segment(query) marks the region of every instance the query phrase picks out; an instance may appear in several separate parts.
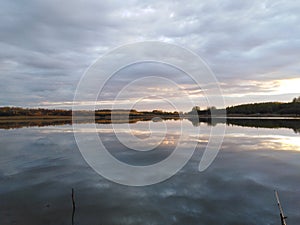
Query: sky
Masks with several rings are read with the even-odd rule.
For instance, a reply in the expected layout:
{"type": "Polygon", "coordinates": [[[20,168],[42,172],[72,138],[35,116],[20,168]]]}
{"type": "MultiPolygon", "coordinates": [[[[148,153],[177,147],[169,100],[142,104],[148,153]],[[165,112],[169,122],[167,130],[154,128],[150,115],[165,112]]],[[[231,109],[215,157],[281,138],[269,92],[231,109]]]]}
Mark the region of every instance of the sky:
{"type": "MultiPolygon", "coordinates": [[[[0,77],[0,106],[42,107],[47,108],[71,108],[76,88],[80,79],[90,66],[109,51],[123,45],[140,41],[161,41],[180,46],[198,54],[210,69],[220,84],[226,106],[244,103],[274,101],[288,102],[299,95],[300,75],[300,3],[296,1],[266,1],[262,0],[244,1],[159,1],[136,0],[122,1],[102,1],[98,0],[82,1],[33,0],[23,1],[2,0],[0,4],[0,77]]],[[[185,93],[200,107],[207,107],[204,94],[183,72],[168,65],[142,64],[132,65],[117,73],[105,87],[98,99],[98,108],[110,108],[117,93],[127,84],[137,79],[149,76],[162,76],[179,85],[171,85],[157,78],[138,83],[125,93],[115,104],[120,108],[126,108],[128,101],[135,102],[136,109],[147,109],[160,108],[170,110],[168,104],[177,101],[179,106],[178,110],[186,111],[190,109],[186,102],[185,93]],[[178,89],[183,90],[185,94],[179,93],[178,89]]]]}

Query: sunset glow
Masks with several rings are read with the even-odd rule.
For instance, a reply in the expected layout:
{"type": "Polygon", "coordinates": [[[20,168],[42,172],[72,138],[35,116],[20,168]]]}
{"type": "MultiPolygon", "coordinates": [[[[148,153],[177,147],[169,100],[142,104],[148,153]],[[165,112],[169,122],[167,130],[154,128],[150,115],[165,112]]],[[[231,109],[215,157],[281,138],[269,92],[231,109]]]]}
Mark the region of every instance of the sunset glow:
{"type": "Polygon", "coordinates": [[[292,79],[289,79],[279,80],[279,88],[278,92],[282,94],[293,93],[295,93],[295,98],[298,95],[300,95],[300,78],[296,78],[292,79]]]}

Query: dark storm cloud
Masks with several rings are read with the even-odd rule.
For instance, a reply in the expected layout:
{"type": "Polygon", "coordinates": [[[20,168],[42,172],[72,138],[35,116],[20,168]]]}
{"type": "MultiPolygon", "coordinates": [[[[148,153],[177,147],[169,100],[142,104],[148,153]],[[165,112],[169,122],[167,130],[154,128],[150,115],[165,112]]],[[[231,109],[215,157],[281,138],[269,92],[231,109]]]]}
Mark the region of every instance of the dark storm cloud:
{"type": "MultiPolygon", "coordinates": [[[[225,93],[236,94],[241,90],[245,91],[245,96],[239,100],[245,102],[249,101],[246,96],[258,91],[267,93],[272,88],[253,84],[254,79],[273,85],[272,81],[299,77],[300,63],[300,42],[299,38],[300,32],[300,4],[294,1],[189,1],[185,4],[180,1],[80,1],[41,1],[33,0],[24,2],[23,1],[1,1],[0,12],[1,16],[0,29],[0,72],[2,81],[0,85],[0,105],[38,106],[44,102],[61,102],[72,101],[77,83],[86,68],[100,56],[112,48],[131,42],[145,40],[160,40],[180,45],[197,52],[208,64],[226,89],[225,93]]],[[[186,85],[191,84],[190,80],[184,76],[172,73],[172,79],[186,85]]],[[[283,93],[286,101],[292,96],[287,93],[283,93]]],[[[150,68],[147,73],[152,74],[158,72],[150,68]]],[[[137,78],[140,71],[136,71],[132,76],[137,78]]],[[[268,100],[264,95],[256,100],[268,100]]],[[[125,78],[114,85],[120,86],[125,78]]],[[[156,87],[160,84],[151,84],[156,87]]],[[[228,96],[228,101],[233,100],[228,96]]],[[[165,74],[170,73],[166,69],[165,74]]]]}

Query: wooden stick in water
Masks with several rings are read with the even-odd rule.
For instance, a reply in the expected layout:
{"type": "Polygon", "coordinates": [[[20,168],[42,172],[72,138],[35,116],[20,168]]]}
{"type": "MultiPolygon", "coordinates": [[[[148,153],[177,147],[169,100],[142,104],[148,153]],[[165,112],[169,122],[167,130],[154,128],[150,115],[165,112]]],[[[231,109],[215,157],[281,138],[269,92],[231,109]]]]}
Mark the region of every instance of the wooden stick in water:
{"type": "Polygon", "coordinates": [[[75,209],[76,208],[75,203],[74,193],[74,189],[72,187],[72,201],[73,209],[75,209]]]}
{"type": "Polygon", "coordinates": [[[76,205],[75,204],[75,199],[74,194],[75,196],[74,191],[74,190],[72,187],[72,195],[71,193],[72,201],[72,225],[74,225],[74,218],[76,205]]]}
{"type": "Polygon", "coordinates": [[[275,194],[277,202],[278,207],[280,212],[281,224],[282,225],[287,225],[286,222],[287,217],[285,216],[284,215],[283,211],[279,198],[278,192],[275,190],[275,194]]]}

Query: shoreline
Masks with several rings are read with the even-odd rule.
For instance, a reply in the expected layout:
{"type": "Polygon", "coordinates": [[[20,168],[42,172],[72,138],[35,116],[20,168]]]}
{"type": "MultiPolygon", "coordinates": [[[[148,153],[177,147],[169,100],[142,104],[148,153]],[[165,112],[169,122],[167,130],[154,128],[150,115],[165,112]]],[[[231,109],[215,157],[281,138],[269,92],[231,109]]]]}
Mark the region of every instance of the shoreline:
{"type": "MultiPolygon", "coordinates": [[[[0,123],[7,121],[11,122],[16,121],[35,121],[42,120],[40,121],[53,120],[73,120],[73,116],[0,116],[0,123]]],[[[145,115],[141,114],[139,115],[132,115],[126,116],[122,115],[118,116],[114,116],[113,120],[117,120],[148,119],[150,120],[154,118],[169,119],[197,119],[197,116],[185,115],[177,115],[179,114],[171,115],[165,115],[151,114],[145,115]]],[[[225,117],[213,117],[216,119],[246,119],[244,120],[252,119],[256,120],[257,119],[280,119],[285,120],[296,119],[300,119],[300,116],[292,115],[238,115],[228,115],[225,117]]],[[[95,120],[111,120],[111,114],[107,114],[102,116],[95,116],[95,120]]],[[[76,118],[80,120],[93,119],[89,116],[81,116],[76,118]]],[[[211,116],[198,116],[199,119],[211,119],[211,116]]]]}

